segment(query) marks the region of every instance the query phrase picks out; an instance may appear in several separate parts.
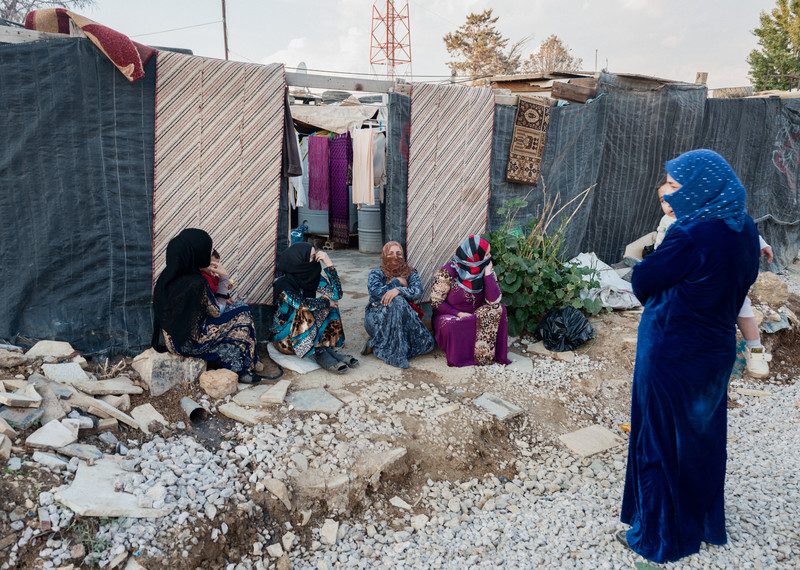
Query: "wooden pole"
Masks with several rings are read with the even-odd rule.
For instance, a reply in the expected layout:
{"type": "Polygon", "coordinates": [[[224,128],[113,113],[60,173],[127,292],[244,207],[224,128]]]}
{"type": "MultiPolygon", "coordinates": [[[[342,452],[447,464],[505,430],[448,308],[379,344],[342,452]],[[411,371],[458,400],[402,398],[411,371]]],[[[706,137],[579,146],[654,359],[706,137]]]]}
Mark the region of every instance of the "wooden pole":
{"type": "Polygon", "coordinates": [[[222,8],[222,22],[223,26],[224,46],[224,50],[225,60],[229,60],[228,37],[227,29],[226,6],[226,0],[221,0],[222,8]]]}

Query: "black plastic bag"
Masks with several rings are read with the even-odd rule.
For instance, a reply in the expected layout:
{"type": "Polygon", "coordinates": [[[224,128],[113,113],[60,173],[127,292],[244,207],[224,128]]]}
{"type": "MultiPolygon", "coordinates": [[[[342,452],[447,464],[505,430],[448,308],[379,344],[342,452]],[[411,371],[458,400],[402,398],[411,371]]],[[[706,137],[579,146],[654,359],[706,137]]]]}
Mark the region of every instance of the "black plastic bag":
{"type": "Polygon", "coordinates": [[[537,334],[541,338],[546,349],[556,352],[572,351],[595,337],[595,330],[584,315],[576,308],[568,306],[549,311],[540,322],[537,329],[537,334]]]}

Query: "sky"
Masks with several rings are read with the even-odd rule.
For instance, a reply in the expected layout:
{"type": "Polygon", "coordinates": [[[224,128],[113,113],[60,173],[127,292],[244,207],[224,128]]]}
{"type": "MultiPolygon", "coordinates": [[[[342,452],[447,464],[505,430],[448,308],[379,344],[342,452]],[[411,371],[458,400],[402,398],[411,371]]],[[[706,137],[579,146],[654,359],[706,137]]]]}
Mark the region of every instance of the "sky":
{"type": "MultiPolygon", "coordinates": [[[[409,0],[412,46],[413,74],[423,81],[422,76],[449,76],[448,57],[442,37],[462,24],[468,13],[492,7],[501,32],[513,41],[530,36],[525,54],[535,50],[548,35],[557,34],[571,48],[574,55],[583,59],[583,69],[594,71],[596,50],[600,69],[606,67],[613,72],[642,74],[693,82],[697,71],[709,72],[708,85],[713,88],[749,85],[747,56],[757,43],[751,32],[758,24],[759,11],[772,9],[776,0],[409,0]]],[[[372,0],[227,0],[230,59],[263,63],[279,62],[293,68],[304,61],[309,69],[365,74],[384,71],[369,65],[372,0]]],[[[224,58],[220,0],[96,0],[95,7],[81,11],[88,17],[152,45],[189,48],[197,55],[224,58]]]]}

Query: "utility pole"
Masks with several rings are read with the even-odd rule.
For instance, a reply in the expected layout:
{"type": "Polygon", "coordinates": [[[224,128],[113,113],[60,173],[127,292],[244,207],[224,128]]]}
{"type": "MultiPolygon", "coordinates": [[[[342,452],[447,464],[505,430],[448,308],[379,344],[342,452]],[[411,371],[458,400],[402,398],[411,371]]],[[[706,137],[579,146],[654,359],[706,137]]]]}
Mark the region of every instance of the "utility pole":
{"type": "Polygon", "coordinates": [[[225,60],[229,60],[228,38],[227,29],[226,6],[226,0],[221,0],[222,8],[222,20],[223,28],[224,46],[224,50],[225,60]]]}

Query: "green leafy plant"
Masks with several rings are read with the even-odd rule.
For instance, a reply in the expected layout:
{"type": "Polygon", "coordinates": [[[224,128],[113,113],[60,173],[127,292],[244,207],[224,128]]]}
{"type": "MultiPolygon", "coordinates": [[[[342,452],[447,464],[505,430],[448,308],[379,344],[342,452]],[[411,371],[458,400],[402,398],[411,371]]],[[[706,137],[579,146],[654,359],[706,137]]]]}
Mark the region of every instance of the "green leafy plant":
{"type": "Polygon", "coordinates": [[[597,314],[603,309],[599,300],[581,299],[581,291],[599,286],[595,270],[566,263],[562,256],[566,228],[593,188],[590,187],[556,210],[558,195],[551,199],[544,188],[543,204],[536,218],[524,226],[515,223],[516,216],[527,204],[526,199],[516,198],[508,201],[500,211],[505,219],[502,226],[489,234],[496,275],[503,294],[503,302],[508,307],[509,333],[516,336],[528,333],[534,333],[541,318],[549,309],[570,305],[589,314],[597,314]],[[564,211],[575,202],[579,202],[570,216],[565,216],[564,211]]]}

